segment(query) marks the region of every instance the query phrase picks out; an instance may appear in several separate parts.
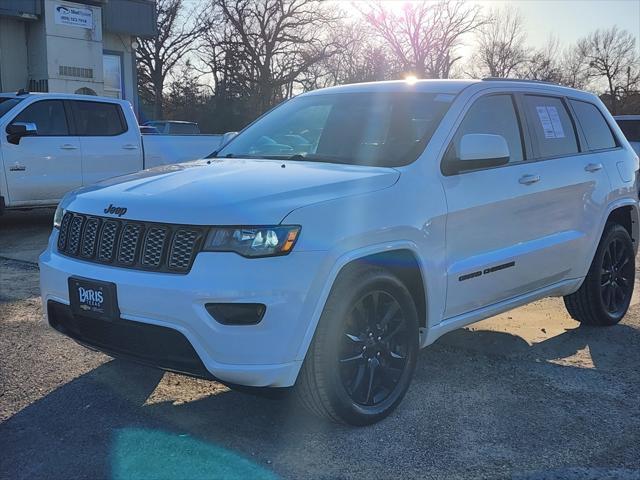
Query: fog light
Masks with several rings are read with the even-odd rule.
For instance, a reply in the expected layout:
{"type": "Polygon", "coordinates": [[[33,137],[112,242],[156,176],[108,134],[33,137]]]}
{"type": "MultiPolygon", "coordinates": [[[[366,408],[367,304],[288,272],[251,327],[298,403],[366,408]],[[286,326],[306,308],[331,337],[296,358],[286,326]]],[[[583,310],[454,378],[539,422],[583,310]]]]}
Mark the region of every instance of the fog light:
{"type": "Polygon", "coordinates": [[[225,325],[254,325],[260,322],[265,314],[266,308],[265,304],[251,303],[209,303],[204,306],[209,314],[218,322],[225,325]]]}

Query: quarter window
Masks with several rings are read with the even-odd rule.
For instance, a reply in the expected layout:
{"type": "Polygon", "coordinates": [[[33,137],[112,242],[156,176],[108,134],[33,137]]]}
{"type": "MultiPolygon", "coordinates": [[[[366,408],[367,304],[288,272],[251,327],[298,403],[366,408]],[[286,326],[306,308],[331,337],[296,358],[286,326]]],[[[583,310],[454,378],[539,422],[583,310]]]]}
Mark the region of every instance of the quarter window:
{"type": "Polygon", "coordinates": [[[77,135],[82,136],[114,136],[124,133],[127,129],[122,117],[120,106],[116,104],[110,103],[87,101],[73,101],[74,109],[74,117],[77,135]]]}
{"type": "Polygon", "coordinates": [[[616,142],[606,121],[599,109],[593,104],[581,101],[572,100],[570,101],[586,139],[589,150],[599,150],[612,148],[616,147],[616,142]]]}
{"type": "Polygon", "coordinates": [[[525,95],[525,106],[528,123],[532,129],[533,139],[539,157],[551,157],[578,153],[578,145],[572,121],[564,104],[560,98],[543,96],[525,95]]]}
{"type": "Polygon", "coordinates": [[[63,102],[59,100],[46,100],[36,102],[28,106],[19,114],[15,118],[12,123],[22,122],[27,123],[34,123],[37,128],[37,136],[65,136],[69,135],[69,131],[63,102]]]}
{"type": "Polygon", "coordinates": [[[503,136],[508,144],[510,155],[509,162],[521,162],[524,158],[519,122],[511,95],[492,95],[480,98],[470,108],[457,131],[449,148],[447,156],[448,160],[455,160],[458,156],[460,141],[465,134],[490,134],[503,136]]]}

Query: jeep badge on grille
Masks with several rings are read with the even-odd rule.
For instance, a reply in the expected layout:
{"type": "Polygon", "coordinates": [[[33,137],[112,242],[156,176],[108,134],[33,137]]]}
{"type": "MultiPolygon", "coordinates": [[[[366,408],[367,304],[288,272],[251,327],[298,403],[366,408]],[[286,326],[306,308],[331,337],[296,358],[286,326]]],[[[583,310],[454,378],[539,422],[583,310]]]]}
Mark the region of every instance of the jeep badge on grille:
{"type": "Polygon", "coordinates": [[[105,214],[111,214],[116,215],[119,217],[121,217],[127,212],[127,208],[121,207],[116,207],[112,204],[110,204],[104,211],[105,214]]]}

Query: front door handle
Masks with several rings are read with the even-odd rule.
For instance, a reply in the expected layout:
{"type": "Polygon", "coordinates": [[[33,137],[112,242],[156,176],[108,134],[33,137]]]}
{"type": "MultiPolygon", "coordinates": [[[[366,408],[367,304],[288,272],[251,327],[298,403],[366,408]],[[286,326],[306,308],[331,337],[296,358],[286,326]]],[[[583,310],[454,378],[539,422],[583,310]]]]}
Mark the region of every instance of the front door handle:
{"type": "Polygon", "coordinates": [[[26,170],[26,166],[23,165],[18,163],[16,163],[8,168],[11,171],[24,171],[26,170]]]}
{"type": "Polygon", "coordinates": [[[134,150],[138,148],[138,146],[134,144],[127,144],[122,147],[125,149],[130,150],[134,150]]]}
{"type": "Polygon", "coordinates": [[[524,175],[519,179],[519,183],[525,185],[530,185],[536,183],[540,181],[540,176],[538,175],[524,175]]]}
{"type": "Polygon", "coordinates": [[[600,163],[590,163],[584,167],[587,172],[595,172],[601,170],[603,167],[604,166],[600,163]]]}
{"type": "Polygon", "coordinates": [[[77,150],[78,148],[78,147],[72,144],[62,144],[60,148],[64,150],[77,150]]]}

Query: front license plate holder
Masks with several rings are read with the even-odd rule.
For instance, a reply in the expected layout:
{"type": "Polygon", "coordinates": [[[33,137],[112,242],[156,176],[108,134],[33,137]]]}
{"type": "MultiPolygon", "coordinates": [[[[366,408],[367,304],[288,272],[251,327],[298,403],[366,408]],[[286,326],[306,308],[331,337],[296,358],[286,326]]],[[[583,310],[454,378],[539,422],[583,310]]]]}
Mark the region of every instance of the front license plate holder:
{"type": "Polygon", "coordinates": [[[120,316],[117,298],[117,289],[115,283],[101,281],[80,277],[73,276],[68,278],[70,306],[73,314],[79,316],[111,321],[117,320],[120,316]]]}

